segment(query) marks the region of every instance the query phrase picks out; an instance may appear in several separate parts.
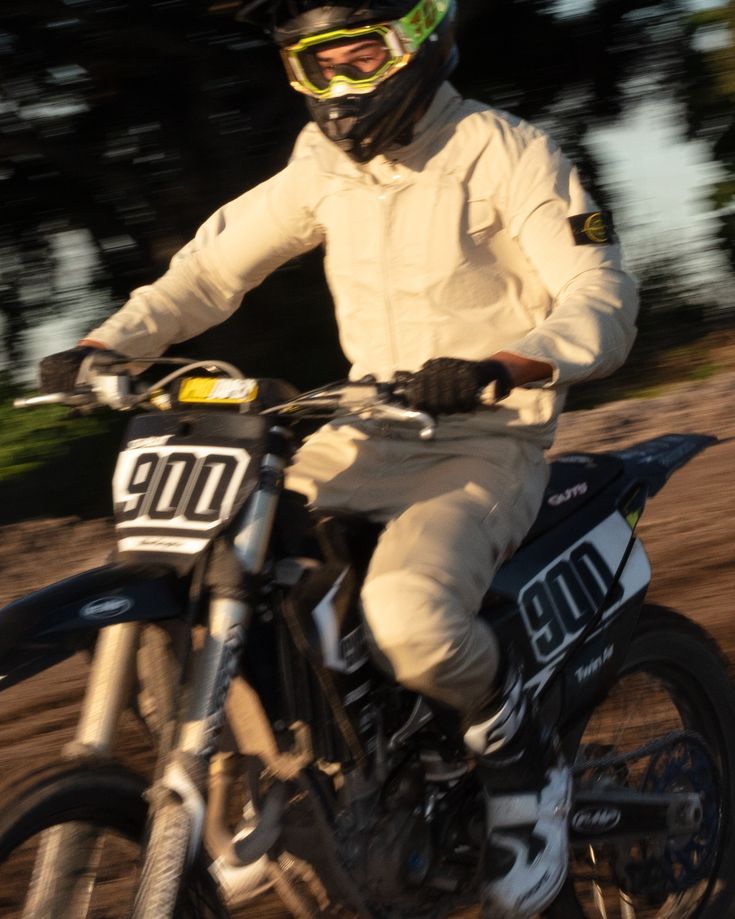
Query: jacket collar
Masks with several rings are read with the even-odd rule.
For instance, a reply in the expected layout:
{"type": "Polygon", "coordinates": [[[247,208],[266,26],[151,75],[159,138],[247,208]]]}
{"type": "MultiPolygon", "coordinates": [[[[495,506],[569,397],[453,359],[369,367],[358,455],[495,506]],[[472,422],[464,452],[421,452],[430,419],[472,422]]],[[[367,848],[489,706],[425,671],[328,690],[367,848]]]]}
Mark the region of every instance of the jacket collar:
{"type": "Polygon", "coordinates": [[[375,157],[368,166],[374,163],[386,163],[403,164],[415,170],[421,170],[426,162],[446,141],[443,129],[452,124],[455,115],[462,103],[462,96],[446,81],[439,87],[426,111],[416,123],[411,142],[407,145],[393,148],[386,153],[375,157]]]}
{"type": "Polygon", "coordinates": [[[357,163],[321,134],[320,141],[331,153],[332,167],[336,173],[381,184],[394,174],[396,165],[405,165],[409,170],[420,171],[426,163],[446,142],[444,129],[453,124],[454,118],[462,103],[462,97],[447,81],[440,85],[426,111],[416,123],[411,142],[407,145],[393,148],[385,154],[380,154],[364,164],[357,163]]]}
{"type": "Polygon", "coordinates": [[[427,110],[418,121],[415,126],[411,143],[402,148],[398,148],[398,152],[406,151],[408,153],[421,146],[428,136],[433,140],[437,128],[444,126],[449,121],[463,99],[450,83],[444,82],[436,92],[427,110]]]}

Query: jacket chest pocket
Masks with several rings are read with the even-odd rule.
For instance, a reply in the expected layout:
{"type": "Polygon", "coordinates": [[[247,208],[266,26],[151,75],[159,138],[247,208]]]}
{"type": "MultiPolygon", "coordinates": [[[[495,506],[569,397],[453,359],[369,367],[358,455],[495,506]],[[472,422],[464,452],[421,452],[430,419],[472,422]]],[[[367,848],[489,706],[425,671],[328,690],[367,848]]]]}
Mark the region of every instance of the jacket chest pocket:
{"type": "Polygon", "coordinates": [[[330,275],[353,277],[357,274],[364,277],[367,272],[375,270],[382,257],[382,211],[381,202],[373,189],[345,184],[321,200],[317,213],[317,217],[326,230],[326,266],[330,275]]]}
{"type": "Polygon", "coordinates": [[[396,190],[391,199],[388,231],[393,242],[391,248],[401,253],[404,264],[410,264],[430,276],[447,275],[461,269],[477,257],[477,248],[486,243],[499,228],[498,212],[487,198],[467,198],[467,188],[450,176],[433,177],[396,190]]]}
{"type": "Polygon", "coordinates": [[[476,246],[486,243],[501,227],[498,211],[489,199],[479,198],[468,198],[465,209],[464,230],[468,241],[476,246]]]}

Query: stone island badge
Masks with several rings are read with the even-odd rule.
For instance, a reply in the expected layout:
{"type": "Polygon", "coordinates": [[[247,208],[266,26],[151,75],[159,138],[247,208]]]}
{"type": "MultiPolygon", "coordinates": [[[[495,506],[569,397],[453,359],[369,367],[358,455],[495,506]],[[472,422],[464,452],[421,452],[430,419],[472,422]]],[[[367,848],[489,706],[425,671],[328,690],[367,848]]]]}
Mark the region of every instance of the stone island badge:
{"type": "Polygon", "coordinates": [[[616,239],[611,214],[606,211],[598,211],[569,217],[568,219],[576,245],[602,245],[615,243],[616,239]]]}

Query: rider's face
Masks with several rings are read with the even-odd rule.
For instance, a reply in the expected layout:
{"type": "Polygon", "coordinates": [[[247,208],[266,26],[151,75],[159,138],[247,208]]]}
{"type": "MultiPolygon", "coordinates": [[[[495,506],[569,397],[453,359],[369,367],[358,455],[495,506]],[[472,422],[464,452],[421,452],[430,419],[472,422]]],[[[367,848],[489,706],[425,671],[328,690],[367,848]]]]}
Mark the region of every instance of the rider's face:
{"type": "Polygon", "coordinates": [[[388,52],[384,44],[374,39],[365,39],[323,49],[317,52],[316,59],[326,80],[331,80],[336,74],[339,66],[348,65],[367,75],[376,72],[387,58],[388,52]]]}

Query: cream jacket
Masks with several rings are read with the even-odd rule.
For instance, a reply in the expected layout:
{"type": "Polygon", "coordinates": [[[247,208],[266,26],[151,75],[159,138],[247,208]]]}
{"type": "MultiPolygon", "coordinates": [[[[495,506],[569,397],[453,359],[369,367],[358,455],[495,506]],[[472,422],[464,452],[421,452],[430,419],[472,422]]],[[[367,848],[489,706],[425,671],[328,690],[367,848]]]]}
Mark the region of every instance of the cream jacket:
{"type": "Polygon", "coordinates": [[[623,362],[635,337],[636,284],[623,270],[618,245],[576,243],[568,218],[596,211],[571,164],[544,132],[510,115],[461,98],[449,84],[442,85],[408,146],[359,166],[324,137],[314,123],[304,127],[287,168],[217,211],[174,258],[166,274],[154,284],[137,289],[123,308],[88,336],[131,356],[153,356],[227,318],[240,305],[243,295],[286,261],[323,243],[326,273],[334,301],[341,341],[354,379],[370,373],[387,380],[397,370],[416,370],[430,357],[486,358],[503,349],[553,365],[554,377],[548,384],[516,389],[498,408],[468,416],[448,416],[440,426],[441,437],[511,433],[549,446],[567,385],[610,373],[623,362]]]}

